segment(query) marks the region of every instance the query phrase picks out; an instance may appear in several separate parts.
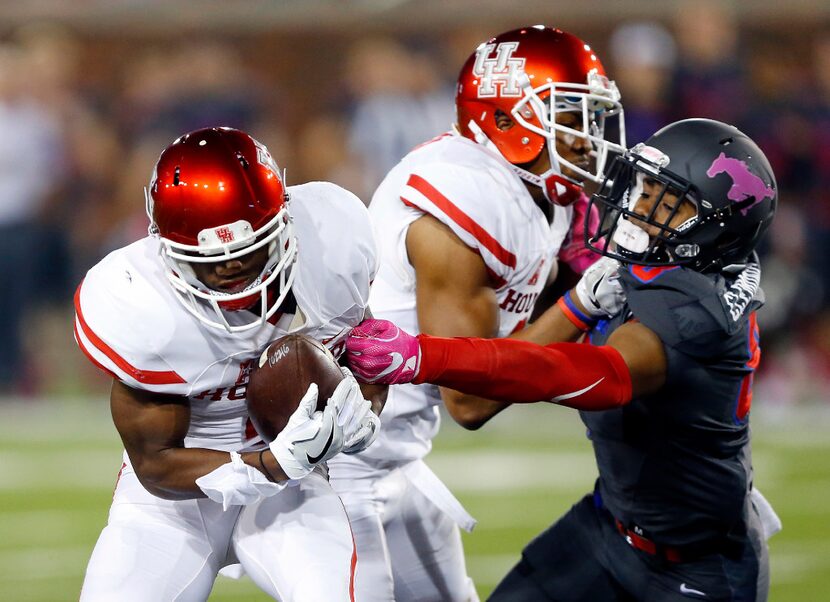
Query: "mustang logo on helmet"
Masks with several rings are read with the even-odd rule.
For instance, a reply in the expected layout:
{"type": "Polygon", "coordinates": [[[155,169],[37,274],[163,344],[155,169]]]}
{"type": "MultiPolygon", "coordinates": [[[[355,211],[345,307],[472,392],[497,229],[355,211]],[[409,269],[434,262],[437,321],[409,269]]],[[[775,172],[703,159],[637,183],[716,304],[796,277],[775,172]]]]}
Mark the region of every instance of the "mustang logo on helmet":
{"type": "Polygon", "coordinates": [[[741,214],[745,215],[750,209],[764,200],[775,196],[775,190],[765,185],[764,181],[758,176],[752,173],[744,161],[728,157],[722,151],[707,171],[706,175],[712,178],[722,173],[728,174],[733,179],[733,184],[727,194],[727,198],[733,201],[742,201],[750,197],[756,199],[750,205],[741,209],[741,214]]]}

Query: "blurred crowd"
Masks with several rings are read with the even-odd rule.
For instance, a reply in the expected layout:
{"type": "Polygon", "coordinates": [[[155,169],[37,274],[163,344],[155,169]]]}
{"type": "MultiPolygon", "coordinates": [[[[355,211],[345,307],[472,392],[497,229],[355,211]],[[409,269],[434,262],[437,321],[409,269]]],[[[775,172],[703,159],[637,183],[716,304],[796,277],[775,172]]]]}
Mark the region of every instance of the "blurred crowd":
{"type": "MultiPolygon", "coordinates": [[[[159,152],[179,134],[202,126],[225,125],[244,129],[268,145],[291,184],[316,179],[335,181],[367,201],[385,172],[412,147],[449,129],[454,119],[453,93],[457,71],[478,42],[507,28],[505,24],[423,34],[311,35],[239,37],[187,36],[152,38],[136,44],[112,36],[102,41],[55,23],[31,23],[0,37],[0,267],[5,289],[0,302],[0,395],[95,394],[107,384],[78,357],[72,341],[72,294],[87,269],[107,253],[146,234],[143,190],[159,152]]],[[[830,148],[830,31],[819,26],[769,24],[769,29],[750,28],[714,4],[700,4],[693,19],[686,12],[675,21],[629,20],[594,31],[561,25],[592,44],[622,91],[629,143],[636,143],[670,121],[690,116],[709,117],[733,123],[758,141],[773,163],[781,192],[779,212],[763,248],[763,284],[768,302],[761,314],[763,359],[755,394],[759,401],[783,405],[830,399],[830,261],[830,148]]]]}

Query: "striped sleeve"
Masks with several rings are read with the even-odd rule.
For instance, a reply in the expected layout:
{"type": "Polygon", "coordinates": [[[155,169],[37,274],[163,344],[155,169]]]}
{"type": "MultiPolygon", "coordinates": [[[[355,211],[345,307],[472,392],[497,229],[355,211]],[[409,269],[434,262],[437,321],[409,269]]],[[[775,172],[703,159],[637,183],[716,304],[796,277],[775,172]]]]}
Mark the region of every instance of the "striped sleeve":
{"type": "Polygon", "coordinates": [[[75,315],[74,336],[79,348],[92,364],[110,376],[119,380],[132,387],[151,390],[156,392],[183,395],[187,393],[187,382],[182,376],[168,366],[158,354],[153,351],[145,335],[151,328],[149,324],[142,330],[134,326],[135,322],[130,313],[117,305],[112,298],[102,293],[95,284],[84,281],[78,286],[74,298],[75,315]]]}
{"type": "MultiPolygon", "coordinates": [[[[492,198],[481,198],[481,184],[471,178],[457,175],[452,179],[425,172],[410,174],[401,194],[401,203],[428,214],[445,224],[468,246],[477,251],[484,261],[491,275],[500,285],[506,283],[509,275],[517,266],[517,256],[510,249],[500,226],[505,222],[500,213],[500,204],[492,198]]],[[[500,193],[496,189],[486,193],[491,197],[500,193]]]]}

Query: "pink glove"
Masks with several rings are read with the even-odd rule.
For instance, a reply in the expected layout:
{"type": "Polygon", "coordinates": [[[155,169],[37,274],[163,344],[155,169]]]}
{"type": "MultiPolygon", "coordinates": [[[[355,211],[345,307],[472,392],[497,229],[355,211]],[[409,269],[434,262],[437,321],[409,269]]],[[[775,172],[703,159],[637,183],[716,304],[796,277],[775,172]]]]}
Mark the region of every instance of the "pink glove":
{"type": "Polygon", "coordinates": [[[560,260],[567,264],[575,273],[581,274],[602,256],[586,248],[584,241],[584,232],[587,221],[589,232],[592,236],[598,231],[600,224],[599,213],[595,205],[588,212],[589,198],[583,193],[573,206],[574,210],[570,231],[558,255],[560,260]]]}
{"type": "Polygon", "coordinates": [[[398,384],[411,382],[418,373],[420,361],[420,346],[417,338],[400,329],[393,323],[385,320],[367,319],[352,330],[346,341],[346,352],[350,367],[358,381],[375,384],[398,384]]]}

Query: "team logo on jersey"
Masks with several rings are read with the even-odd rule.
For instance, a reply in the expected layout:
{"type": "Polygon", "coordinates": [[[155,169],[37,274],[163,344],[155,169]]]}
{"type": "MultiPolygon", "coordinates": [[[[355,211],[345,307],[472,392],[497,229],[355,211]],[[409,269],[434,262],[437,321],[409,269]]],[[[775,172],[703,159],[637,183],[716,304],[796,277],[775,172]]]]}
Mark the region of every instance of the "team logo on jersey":
{"type": "Polygon", "coordinates": [[[478,91],[479,98],[495,97],[500,93],[504,97],[521,97],[521,89],[519,85],[519,76],[524,72],[525,58],[513,58],[513,54],[517,49],[520,42],[504,42],[497,45],[493,44],[483,44],[478,48],[475,62],[473,68],[473,74],[479,78],[478,91]],[[495,48],[495,56],[490,56],[495,48]]]}
{"type": "Polygon", "coordinates": [[[753,207],[767,198],[773,198],[775,194],[774,189],[766,185],[760,177],[752,173],[744,161],[726,156],[722,151],[719,156],[715,159],[706,173],[708,177],[713,178],[722,173],[726,173],[732,178],[733,184],[727,194],[727,198],[736,202],[752,197],[754,201],[749,205],[741,209],[741,214],[745,215],[753,207]]]}
{"type": "Polygon", "coordinates": [[[222,226],[214,230],[218,240],[222,243],[229,243],[233,242],[235,238],[232,230],[227,226],[222,226]]]}
{"type": "Polygon", "coordinates": [[[723,299],[732,320],[737,323],[751,302],[756,296],[760,283],[760,267],[756,264],[749,264],[740,274],[732,285],[723,294],[723,299]]]}

